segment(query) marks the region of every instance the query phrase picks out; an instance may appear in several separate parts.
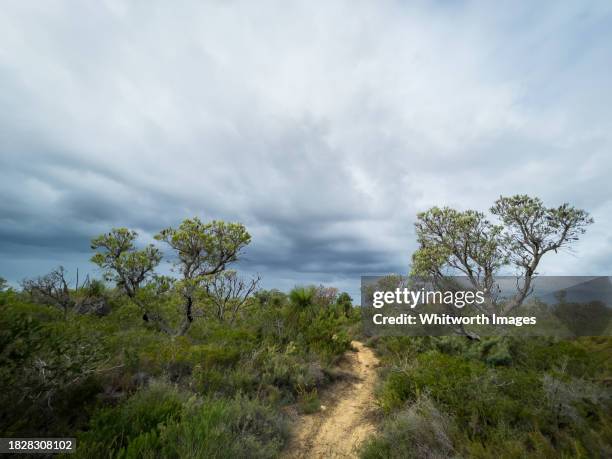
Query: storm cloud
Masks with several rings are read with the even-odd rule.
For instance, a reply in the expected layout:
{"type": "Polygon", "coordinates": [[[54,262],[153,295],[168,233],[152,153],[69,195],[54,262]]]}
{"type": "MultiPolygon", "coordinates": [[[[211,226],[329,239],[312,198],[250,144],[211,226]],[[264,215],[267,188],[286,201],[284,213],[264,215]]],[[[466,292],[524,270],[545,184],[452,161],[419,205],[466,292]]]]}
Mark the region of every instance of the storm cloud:
{"type": "Polygon", "coordinates": [[[240,267],[263,275],[266,287],[288,288],[299,283],[321,282],[356,291],[360,275],[407,271],[415,242],[413,224],[416,212],[436,204],[486,210],[500,194],[526,193],[539,196],[550,206],[568,202],[589,210],[597,222],[571,252],[546,259],[540,271],[545,274],[608,275],[612,272],[612,160],[612,4],[608,2],[463,2],[437,1],[237,2],[7,1],[0,15],[0,275],[14,283],[26,276],[42,274],[58,264],[91,272],[89,238],[116,225],[137,229],[145,242],[158,230],[193,215],[244,222],[254,238],[240,267]]]}

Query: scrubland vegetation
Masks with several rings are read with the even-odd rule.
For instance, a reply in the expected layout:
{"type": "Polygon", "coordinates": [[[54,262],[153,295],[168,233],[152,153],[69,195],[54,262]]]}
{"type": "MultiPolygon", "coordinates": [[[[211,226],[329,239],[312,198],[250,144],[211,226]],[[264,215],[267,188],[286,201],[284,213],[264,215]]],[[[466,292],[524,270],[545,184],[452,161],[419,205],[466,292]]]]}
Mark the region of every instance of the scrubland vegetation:
{"type": "MultiPolygon", "coordinates": [[[[503,336],[483,338],[464,328],[456,331],[464,336],[438,337],[383,337],[369,341],[380,355],[383,364],[378,400],[383,416],[380,435],[370,440],[362,449],[363,458],[412,457],[493,457],[512,458],[535,457],[612,457],[612,423],[610,395],[612,340],[606,337],[575,338],[571,340],[503,336]]],[[[475,290],[484,291],[488,298],[480,312],[488,314],[508,315],[519,308],[528,296],[541,259],[573,244],[594,221],[587,212],[566,204],[548,209],[540,199],[522,195],[499,198],[490,209],[490,217],[479,211],[435,207],[418,215],[415,226],[419,248],[413,255],[412,273],[443,284],[447,272],[465,275],[475,290]],[[515,297],[501,301],[490,293],[495,285],[495,277],[504,267],[517,274],[515,297]]],[[[600,320],[594,314],[590,320],[600,320]]]]}
{"type": "Polygon", "coordinates": [[[362,447],[363,458],[446,457],[498,457],[505,458],[610,457],[612,453],[612,408],[609,386],[612,376],[612,340],[608,338],[583,338],[572,340],[558,340],[551,338],[487,338],[477,341],[461,337],[380,337],[369,341],[381,357],[380,383],[377,398],[381,411],[381,433],[362,447]]]}
{"type": "MultiPolygon", "coordinates": [[[[288,293],[258,289],[258,278],[247,280],[228,268],[251,240],[243,225],[220,222],[202,223],[198,218],[185,220],[179,227],[162,230],[155,238],[172,249],[175,278],[156,273],[163,252],[153,244],[139,248],[136,233],[121,227],[92,240],[93,260],[102,270],[103,279],[78,282],[61,267],[42,277],[25,280],[19,290],[12,289],[0,278],[0,427],[2,437],[78,437],[76,457],[93,458],[113,457],[139,458],[277,457],[286,445],[290,433],[286,415],[288,405],[305,415],[320,410],[319,393],[338,376],[335,366],[359,335],[377,352],[381,362],[376,400],[378,405],[378,432],[363,444],[359,452],[363,458],[521,457],[612,457],[612,409],[609,386],[612,379],[612,339],[603,337],[569,339],[505,337],[482,338],[466,332],[453,337],[362,337],[360,313],[348,295],[326,287],[297,287],[288,293]]],[[[495,208],[507,227],[491,224],[482,214],[435,208],[419,216],[417,226],[420,248],[415,254],[413,269],[440,278],[446,264],[456,265],[486,284],[491,282],[496,269],[511,262],[525,271],[518,295],[521,302],[527,295],[530,281],[543,254],[564,247],[592,222],[586,213],[566,206],[546,210],[539,200],[521,196],[499,200],[495,208]],[[522,240],[523,228],[533,229],[522,240]]],[[[490,308],[507,307],[490,302],[490,308]]]]}
{"type": "MultiPolygon", "coordinates": [[[[284,406],[294,405],[307,414],[318,409],[317,393],[334,380],[334,364],[349,347],[350,336],[357,332],[358,309],[352,312],[332,289],[298,288],[288,295],[275,291],[259,291],[232,324],[216,320],[197,320],[185,336],[170,336],[142,320],[140,308],[115,289],[99,289],[97,293],[108,303],[109,313],[103,316],[71,312],[66,316],[60,308],[33,303],[28,294],[12,291],[0,292],[2,435],[14,436],[78,436],[77,457],[276,457],[290,436],[284,406]]],[[[584,338],[564,341],[542,338],[487,338],[477,341],[461,337],[373,337],[366,341],[381,356],[380,381],[376,396],[379,408],[379,433],[360,449],[364,458],[407,457],[608,457],[612,452],[612,422],[609,387],[612,376],[612,341],[608,338],[584,338]]],[[[180,299],[169,296],[161,310],[171,313],[180,299]]]]}
{"type": "MultiPolygon", "coordinates": [[[[185,336],[171,336],[143,321],[141,310],[115,289],[103,289],[97,293],[107,301],[110,311],[107,315],[68,313],[49,305],[33,304],[28,294],[9,291],[0,294],[1,403],[3,407],[0,419],[2,436],[78,436],[78,457],[236,457],[242,455],[253,457],[274,457],[283,446],[288,434],[282,407],[296,402],[307,410],[316,410],[316,390],[331,380],[329,368],[349,347],[348,329],[356,322],[333,290],[310,287],[296,289],[289,295],[274,291],[258,291],[232,324],[211,319],[196,321],[185,336]]],[[[170,313],[179,299],[169,295],[160,306],[160,311],[170,313]]]]}

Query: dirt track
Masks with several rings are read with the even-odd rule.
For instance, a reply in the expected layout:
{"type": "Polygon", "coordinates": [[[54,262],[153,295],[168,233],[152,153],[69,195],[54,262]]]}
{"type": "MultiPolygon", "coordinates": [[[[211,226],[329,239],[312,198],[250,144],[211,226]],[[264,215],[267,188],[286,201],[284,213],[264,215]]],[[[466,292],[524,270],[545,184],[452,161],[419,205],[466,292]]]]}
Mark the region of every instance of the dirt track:
{"type": "Polygon", "coordinates": [[[297,419],[292,439],[283,457],[295,459],[300,458],[346,458],[357,457],[356,450],[360,443],[375,430],[371,414],[374,407],[374,397],[373,393],[376,376],[375,368],[378,361],[372,350],[364,346],[361,342],[353,341],[352,345],[358,352],[348,352],[341,369],[347,373],[347,377],[336,383],[321,395],[322,411],[309,415],[302,415],[297,419]]]}

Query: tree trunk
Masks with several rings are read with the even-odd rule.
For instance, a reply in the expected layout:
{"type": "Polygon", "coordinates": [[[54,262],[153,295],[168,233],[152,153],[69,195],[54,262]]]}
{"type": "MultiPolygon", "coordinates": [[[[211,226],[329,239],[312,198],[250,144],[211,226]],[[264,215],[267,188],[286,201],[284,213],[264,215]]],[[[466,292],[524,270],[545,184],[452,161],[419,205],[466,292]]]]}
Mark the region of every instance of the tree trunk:
{"type": "Polygon", "coordinates": [[[185,301],[184,310],[185,316],[181,325],[177,333],[178,336],[182,336],[185,335],[193,321],[193,299],[191,295],[185,296],[185,301]]]}

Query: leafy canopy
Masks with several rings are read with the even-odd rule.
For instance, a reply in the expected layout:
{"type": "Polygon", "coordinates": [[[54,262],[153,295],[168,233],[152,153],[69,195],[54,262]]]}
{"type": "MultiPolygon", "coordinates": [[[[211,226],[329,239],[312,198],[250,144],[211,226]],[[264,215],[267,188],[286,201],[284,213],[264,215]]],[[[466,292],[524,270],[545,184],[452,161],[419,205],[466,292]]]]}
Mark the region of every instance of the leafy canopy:
{"type": "Polygon", "coordinates": [[[203,284],[213,276],[225,270],[227,264],[237,261],[241,251],[251,240],[250,236],[243,224],[218,221],[214,220],[208,223],[203,223],[198,217],[183,220],[178,228],[166,228],[156,235],[156,239],[167,243],[176,253],[175,266],[183,277],[176,285],[184,299],[183,310],[183,320],[179,328],[178,335],[185,335],[195,317],[194,310],[197,299],[197,294],[203,284]]]}
{"type": "Polygon", "coordinates": [[[475,288],[490,292],[494,282],[494,275],[505,266],[518,270],[521,281],[517,287],[518,292],[515,298],[505,306],[504,312],[508,312],[521,304],[530,292],[532,277],[537,274],[536,270],[542,257],[549,252],[567,248],[581,236],[593,220],[586,211],[564,204],[558,207],[546,208],[541,200],[524,195],[517,195],[510,197],[500,197],[489,210],[498,222],[491,222],[484,213],[472,210],[460,211],[447,207],[441,208],[435,207],[418,214],[415,226],[419,248],[413,255],[412,275],[442,279],[449,271],[467,276],[475,288]]]}
{"type": "Polygon", "coordinates": [[[215,274],[225,269],[227,264],[237,261],[241,250],[250,243],[251,238],[244,225],[237,223],[231,223],[215,220],[204,224],[198,217],[190,219],[185,219],[178,228],[167,228],[161,231],[155,238],[166,243],[176,251],[177,257],[176,265],[185,279],[193,279],[197,277],[215,274]]]}
{"type": "Polygon", "coordinates": [[[158,248],[150,244],[139,250],[134,246],[138,233],[126,228],[114,228],[110,232],[94,238],[91,243],[91,249],[98,251],[90,260],[104,270],[104,278],[109,281],[113,281],[131,297],[135,297],[140,287],[154,275],[154,271],[161,261],[162,255],[158,248]]]}

